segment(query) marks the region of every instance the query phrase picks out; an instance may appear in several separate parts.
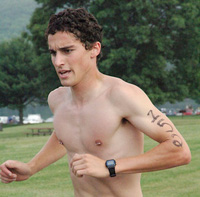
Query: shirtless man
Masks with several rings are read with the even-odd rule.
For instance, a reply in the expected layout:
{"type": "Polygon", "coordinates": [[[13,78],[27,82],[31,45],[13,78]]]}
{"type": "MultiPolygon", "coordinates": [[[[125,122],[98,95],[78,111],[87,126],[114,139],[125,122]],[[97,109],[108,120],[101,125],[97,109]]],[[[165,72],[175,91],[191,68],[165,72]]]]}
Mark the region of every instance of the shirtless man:
{"type": "Polygon", "coordinates": [[[100,73],[97,67],[97,60],[101,51],[101,46],[102,30],[94,17],[83,9],[68,9],[60,13],[51,17],[47,31],[47,38],[53,64],[63,87],[58,88],[49,94],[48,101],[50,107],[54,115],[54,128],[55,130],[46,144],[38,154],[29,163],[23,163],[18,161],[8,160],[0,166],[1,172],[1,181],[4,183],[26,180],[37,172],[66,155],[67,154],[70,167],[70,173],[74,188],[74,195],[77,197],[141,197],[142,193],[140,183],[141,172],[146,172],[166,169],[181,165],[188,164],[191,159],[190,151],[186,142],[170,120],[155,107],[144,92],[139,88],[120,79],[108,76],[100,73]],[[143,133],[159,143],[157,146],[143,154],[143,133]]]}

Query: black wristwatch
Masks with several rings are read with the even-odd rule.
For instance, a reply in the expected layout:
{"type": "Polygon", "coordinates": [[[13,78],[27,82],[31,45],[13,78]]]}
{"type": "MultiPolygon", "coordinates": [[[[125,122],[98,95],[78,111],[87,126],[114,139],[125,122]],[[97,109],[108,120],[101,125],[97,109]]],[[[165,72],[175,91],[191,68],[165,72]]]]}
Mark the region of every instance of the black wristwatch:
{"type": "Polygon", "coordinates": [[[108,159],[105,163],[105,164],[109,171],[110,175],[110,177],[115,177],[116,175],[115,171],[116,161],[113,159],[109,160],[108,159]]]}

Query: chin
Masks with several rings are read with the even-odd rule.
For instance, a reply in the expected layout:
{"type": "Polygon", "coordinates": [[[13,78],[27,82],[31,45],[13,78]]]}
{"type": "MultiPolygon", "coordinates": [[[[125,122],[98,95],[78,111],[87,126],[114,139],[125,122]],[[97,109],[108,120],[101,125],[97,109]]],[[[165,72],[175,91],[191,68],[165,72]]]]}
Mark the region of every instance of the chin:
{"type": "Polygon", "coordinates": [[[61,80],[60,81],[62,85],[63,86],[67,87],[71,87],[75,85],[74,84],[61,80]]]}
{"type": "Polygon", "coordinates": [[[67,87],[71,87],[71,85],[67,83],[61,83],[62,86],[67,87]]]}

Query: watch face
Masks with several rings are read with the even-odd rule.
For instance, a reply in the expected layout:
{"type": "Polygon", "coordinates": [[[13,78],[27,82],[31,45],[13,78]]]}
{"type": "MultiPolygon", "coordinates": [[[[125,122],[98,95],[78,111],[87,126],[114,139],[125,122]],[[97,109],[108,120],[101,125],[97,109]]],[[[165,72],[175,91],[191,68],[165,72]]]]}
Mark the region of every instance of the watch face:
{"type": "Polygon", "coordinates": [[[107,167],[111,167],[116,165],[115,160],[107,160],[106,163],[107,167]]]}

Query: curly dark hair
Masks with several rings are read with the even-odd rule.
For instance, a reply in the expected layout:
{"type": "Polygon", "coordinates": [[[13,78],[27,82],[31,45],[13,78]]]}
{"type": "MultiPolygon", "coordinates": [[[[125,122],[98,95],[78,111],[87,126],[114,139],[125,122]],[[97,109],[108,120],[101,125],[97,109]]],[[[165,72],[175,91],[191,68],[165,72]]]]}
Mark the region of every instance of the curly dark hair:
{"type": "MultiPolygon", "coordinates": [[[[98,23],[96,19],[93,15],[89,13],[83,8],[73,9],[69,8],[51,16],[49,22],[45,35],[46,39],[47,39],[49,34],[53,35],[57,32],[69,32],[74,34],[76,38],[80,40],[85,46],[85,50],[90,50],[95,42],[99,42],[102,43],[102,28],[98,23]]],[[[97,60],[99,60],[101,56],[101,52],[97,57],[97,60]]]]}

